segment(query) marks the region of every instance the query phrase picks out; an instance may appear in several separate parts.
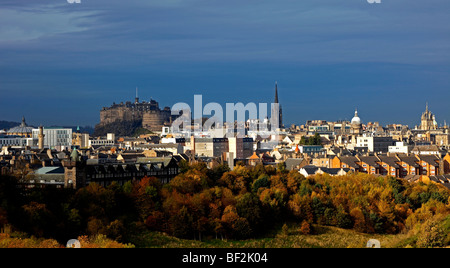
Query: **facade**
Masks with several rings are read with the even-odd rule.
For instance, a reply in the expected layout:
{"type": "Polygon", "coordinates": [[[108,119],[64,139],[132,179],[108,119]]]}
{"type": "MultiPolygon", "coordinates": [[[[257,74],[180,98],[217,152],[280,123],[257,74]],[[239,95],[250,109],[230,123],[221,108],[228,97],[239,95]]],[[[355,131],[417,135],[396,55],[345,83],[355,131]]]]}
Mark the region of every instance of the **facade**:
{"type": "Polygon", "coordinates": [[[441,133],[443,134],[436,134],[434,135],[435,139],[435,144],[439,146],[443,146],[448,147],[450,144],[450,134],[446,133],[441,133]]]}
{"type": "Polygon", "coordinates": [[[400,170],[399,177],[404,178],[409,175],[415,176],[420,174],[420,168],[417,157],[413,155],[402,155],[398,154],[397,156],[396,154],[397,159],[399,160],[398,163],[401,167],[400,170]]]}
{"type": "Polygon", "coordinates": [[[394,177],[405,178],[413,176],[435,176],[445,174],[449,171],[450,156],[447,156],[442,159],[440,157],[433,155],[416,155],[396,154],[392,155],[382,154],[384,155],[360,156],[335,156],[332,160],[331,168],[343,168],[350,167],[351,170],[369,174],[377,174],[385,176],[389,175],[394,177]]]}
{"type": "Polygon", "coordinates": [[[331,168],[348,168],[354,172],[359,171],[360,167],[357,163],[359,162],[359,159],[357,157],[353,156],[344,156],[336,155],[331,161],[331,168]]]}
{"type": "Polygon", "coordinates": [[[73,133],[72,142],[72,143],[74,146],[78,146],[80,148],[88,148],[90,145],[90,139],[89,141],[90,135],[87,133],[83,133],[75,132],[77,133],[73,133]]]}
{"type": "Polygon", "coordinates": [[[439,164],[440,159],[436,156],[430,155],[425,155],[417,156],[416,154],[416,156],[418,160],[417,161],[420,167],[420,175],[432,176],[439,175],[440,169],[440,162],[439,164]]]}
{"type": "Polygon", "coordinates": [[[320,154],[322,152],[323,148],[323,146],[319,145],[301,145],[303,146],[298,146],[299,150],[299,153],[307,154],[309,155],[320,154]]]}
{"type": "Polygon", "coordinates": [[[253,155],[253,138],[245,138],[231,137],[227,139],[229,144],[228,147],[228,151],[233,153],[234,158],[239,159],[245,159],[253,155]]]}
{"type": "Polygon", "coordinates": [[[199,156],[216,157],[222,157],[223,153],[229,151],[229,147],[228,140],[227,138],[192,138],[194,143],[194,145],[193,146],[191,141],[191,147],[193,147],[195,152],[195,155],[199,156]]]}
{"type": "MultiPolygon", "coordinates": [[[[72,128],[48,127],[50,128],[43,127],[44,143],[45,148],[55,149],[60,151],[71,148],[72,144],[72,128]]],[[[40,134],[38,129],[32,129],[32,135],[33,139],[38,140],[40,134]]]]}
{"type": "Polygon", "coordinates": [[[10,146],[15,147],[30,147],[34,146],[35,142],[33,138],[15,135],[0,135],[0,148],[2,147],[6,147],[10,146]]]}
{"type": "Polygon", "coordinates": [[[357,137],[357,140],[356,147],[367,147],[369,151],[369,152],[382,153],[386,153],[389,151],[389,147],[393,145],[394,141],[392,137],[378,137],[360,136],[362,137],[357,137]]]}
{"type": "Polygon", "coordinates": [[[395,153],[408,154],[412,151],[413,147],[413,146],[408,145],[404,142],[396,142],[396,144],[388,147],[388,152],[391,153],[395,153]]]}
{"type": "Polygon", "coordinates": [[[107,133],[106,140],[105,138],[89,139],[88,143],[88,147],[97,146],[114,146],[116,141],[115,140],[115,134],[113,133],[107,133]]]}
{"type": "Polygon", "coordinates": [[[394,157],[382,155],[380,155],[379,157],[378,155],[380,169],[379,174],[384,175],[388,175],[396,177],[400,177],[400,173],[401,167],[399,163],[398,164],[398,159],[394,157]]]}
{"type": "Polygon", "coordinates": [[[375,156],[360,156],[361,157],[358,157],[359,161],[358,163],[360,166],[360,172],[366,173],[369,174],[380,174],[380,167],[378,163],[379,159],[375,156]]]}
{"type": "Polygon", "coordinates": [[[116,163],[94,164],[88,164],[78,161],[73,161],[76,159],[67,160],[63,161],[64,173],[64,188],[75,188],[84,187],[92,183],[96,183],[104,187],[110,185],[114,182],[120,185],[122,185],[128,181],[139,180],[146,176],[158,178],[162,183],[167,183],[179,173],[178,164],[174,157],[148,158],[143,157],[132,163],[116,163]]]}

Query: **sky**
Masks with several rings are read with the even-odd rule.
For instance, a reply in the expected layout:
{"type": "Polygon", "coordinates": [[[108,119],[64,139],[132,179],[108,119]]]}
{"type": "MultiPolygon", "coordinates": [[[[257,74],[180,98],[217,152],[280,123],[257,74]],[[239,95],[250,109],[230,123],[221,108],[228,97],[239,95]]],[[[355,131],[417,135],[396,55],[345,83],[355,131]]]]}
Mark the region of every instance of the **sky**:
{"type": "Polygon", "coordinates": [[[203,94],[203,104],[211,102],[224,103],[271,103],[274,98],[274,88],[277,81],[284,123],[302,125],[308,120],[351,120],[356,108],[363,123],[371,122],[407,124],[411,127],[420,124],[420,117],[427,103],[440,125],[450,121],[450,15],[450,0],[382,0],[380,4],[371,4],[366,0],[128,0],[82,0],[79,4],[61,0],[0,0],[0,120],[19,122],[24,115],[28,124],[93,126],[100,121],[99,111],[115,102],[134,101],[137,86],[140,100],[154,99],[163,107],[185,102],[193,106],[194,94],[203,94]]]}

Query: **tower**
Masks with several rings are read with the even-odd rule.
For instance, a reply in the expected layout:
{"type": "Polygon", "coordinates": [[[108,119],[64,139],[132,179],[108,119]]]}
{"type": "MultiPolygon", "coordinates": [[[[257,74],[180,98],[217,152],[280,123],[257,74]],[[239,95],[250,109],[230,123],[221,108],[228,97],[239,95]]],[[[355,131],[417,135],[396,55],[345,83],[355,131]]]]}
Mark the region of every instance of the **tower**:
{"type": "Polygon", "coordinates": [[[40,150],[44,149],[44,136],[45,138],[44,132],[42,124],[39,128],[38,141],[38,147],[40,150]]]}
{"type": "Polygon", "coordinates": [[[351,126],[352,134],[358,135],[362,134],[362,126],[361,119],[359,118],[357,109],[355,109],[355,114],[351,121],[351,126]]]}
{"type": "Polygon", "coordinates": [[[278,113],[278,123],[277,128],[281,128],[283,127],[282,118],[282,108],[280,104],[279,105],[278,93],[277,82],[275,82],[275,97],[274,102],[275,106],[272,110],[272,117],[276,115],[277,111],[278,113]],[[276,107],[278,106],[278,112],[276,108],[276,107]]]}
{"type": "Polygon", "coordinates": [[[435,130],[437,129],[437,125],[435,115],[429,111],[428,104],[427,102],[426,105],[426,109],[424,113],[422,114],[421,119],[421,130],[435,130]]]}
{"type": "Polygon", "coordinates": [[[139,103],[138,93],[138,89],[136,86],[136,91],[135,104],[139,103]]]}

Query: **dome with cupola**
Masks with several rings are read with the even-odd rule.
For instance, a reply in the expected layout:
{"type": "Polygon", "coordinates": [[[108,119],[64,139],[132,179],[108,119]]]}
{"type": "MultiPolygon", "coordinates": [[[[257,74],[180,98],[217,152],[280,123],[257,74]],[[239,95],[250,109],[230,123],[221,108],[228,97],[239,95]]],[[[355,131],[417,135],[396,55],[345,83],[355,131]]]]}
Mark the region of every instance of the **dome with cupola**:
{"type": "Polygon", "coordinates": [[[358,125],[361,124],[361,120],[359,116],[358,117],[358,113],[356,109],[355,111],[355,114],[351,121],[351,125],[352,124],[358,125]]]}
{"type": "Polygon", "coordinates": [[[18,126],[12,128],[7,131],[7,134],[10,135],[15,135],[27,137],[31,137],[33,128],[34,127],[30,127],[26,124],[25,119],[26,118],[22,117],[22,123],[18,126]]]}

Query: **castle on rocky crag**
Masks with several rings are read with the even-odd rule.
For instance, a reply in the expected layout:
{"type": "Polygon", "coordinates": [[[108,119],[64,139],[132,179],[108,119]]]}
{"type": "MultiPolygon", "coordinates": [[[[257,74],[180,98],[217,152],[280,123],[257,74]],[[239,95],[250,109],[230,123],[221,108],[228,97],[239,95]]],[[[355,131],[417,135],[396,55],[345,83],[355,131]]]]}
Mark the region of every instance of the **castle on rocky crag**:
{"type": "Polygon", "coordinates": [[[136,96],[134,103],[128,101],[124,103],[122,102],[119,104],[114,103],[109,107],[103,107],[100,113],[100,122],[98,126],[104,126],[115,122],[132,121],[142,121],[142,127],[151,131],[160,132],[164,126],[170,126],[172,122],[176,119],[176,116],[172,116],[170,107],[159,108],[158,102],[152,99],[149,102],[145,101],[139,102],[139,98],[136,96]]]}

